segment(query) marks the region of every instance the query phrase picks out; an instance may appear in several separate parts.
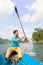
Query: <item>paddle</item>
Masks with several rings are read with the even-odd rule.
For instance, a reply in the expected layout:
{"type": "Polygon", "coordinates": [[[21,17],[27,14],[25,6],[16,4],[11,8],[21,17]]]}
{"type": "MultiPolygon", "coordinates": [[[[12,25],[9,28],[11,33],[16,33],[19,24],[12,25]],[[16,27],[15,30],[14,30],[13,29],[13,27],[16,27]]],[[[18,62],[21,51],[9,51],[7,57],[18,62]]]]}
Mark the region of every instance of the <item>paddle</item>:
{"type": "Polygon", "coordinates": [[[21,22],[21,20],[19,16],[17,7],[15,5],[15,11],[18,17],[22,30],[25,37],[25,40],[27,40],[25,32],[23,26],[21,22]]]}

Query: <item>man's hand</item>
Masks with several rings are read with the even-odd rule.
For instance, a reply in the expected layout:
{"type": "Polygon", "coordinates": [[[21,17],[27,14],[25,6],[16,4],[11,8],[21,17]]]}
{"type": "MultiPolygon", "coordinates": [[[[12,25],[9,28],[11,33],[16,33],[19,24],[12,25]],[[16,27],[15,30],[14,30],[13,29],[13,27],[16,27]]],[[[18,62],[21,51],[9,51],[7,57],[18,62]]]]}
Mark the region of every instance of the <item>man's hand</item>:
{"type": "Polygon", "coordinates": [[[21,39],[25,39],[25,36],[22,36],[21,39]]]}
{"type": "Polygon", "coordinates": [[[24,40],[26,43],[28,39],[26,38],[24,40]]]}
{"type": "Polygon", "coordinates": [[[24,43],[28,41],[28,38],[25,38],[23,41],[24,43]]]}

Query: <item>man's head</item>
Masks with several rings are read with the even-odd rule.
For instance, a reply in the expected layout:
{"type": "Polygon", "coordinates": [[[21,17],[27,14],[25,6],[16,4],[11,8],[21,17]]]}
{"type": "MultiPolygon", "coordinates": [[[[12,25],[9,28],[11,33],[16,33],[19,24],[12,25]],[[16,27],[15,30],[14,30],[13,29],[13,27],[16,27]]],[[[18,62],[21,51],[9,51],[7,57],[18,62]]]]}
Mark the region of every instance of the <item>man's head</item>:
{"type": "Polygon", "coordinates": [[[13,35],[18,36],[18,30],[14,30],[13,33],[13,35]]]}

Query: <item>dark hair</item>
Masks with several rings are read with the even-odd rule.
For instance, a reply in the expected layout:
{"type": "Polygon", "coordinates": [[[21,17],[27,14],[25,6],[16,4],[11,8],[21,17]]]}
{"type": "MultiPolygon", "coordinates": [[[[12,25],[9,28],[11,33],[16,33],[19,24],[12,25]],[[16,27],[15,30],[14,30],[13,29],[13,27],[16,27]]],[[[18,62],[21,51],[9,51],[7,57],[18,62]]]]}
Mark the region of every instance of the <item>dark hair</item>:
{"type": "Polygon", "coordinates": [[[14,34],[19,30],[14,30],[13,33],[14,34]]]}

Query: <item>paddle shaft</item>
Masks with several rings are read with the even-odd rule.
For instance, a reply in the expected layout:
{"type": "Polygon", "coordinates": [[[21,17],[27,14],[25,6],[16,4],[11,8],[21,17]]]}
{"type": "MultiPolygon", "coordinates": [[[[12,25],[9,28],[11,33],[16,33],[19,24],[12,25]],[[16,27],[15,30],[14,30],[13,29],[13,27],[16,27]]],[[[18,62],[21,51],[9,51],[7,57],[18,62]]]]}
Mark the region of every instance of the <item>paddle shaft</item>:
{"type": "Polygon", "coordinates": [[[18,13],[17,7],[15,7],[15,11],[18,17],[22,30],[25,37],[26,39],[26,36],[23,26],[21,22],[21,20],[18,13]]]}

